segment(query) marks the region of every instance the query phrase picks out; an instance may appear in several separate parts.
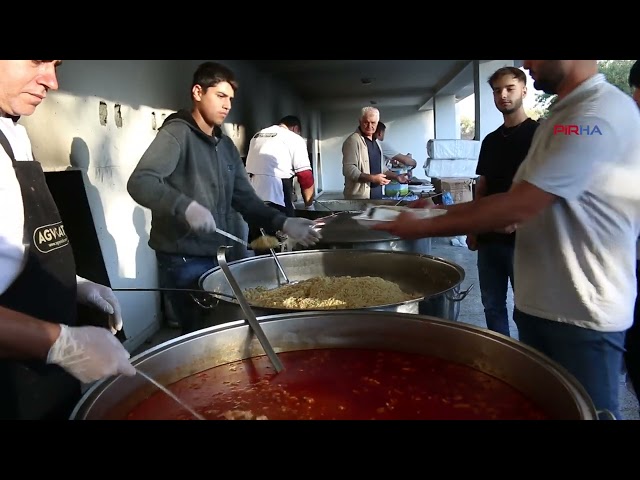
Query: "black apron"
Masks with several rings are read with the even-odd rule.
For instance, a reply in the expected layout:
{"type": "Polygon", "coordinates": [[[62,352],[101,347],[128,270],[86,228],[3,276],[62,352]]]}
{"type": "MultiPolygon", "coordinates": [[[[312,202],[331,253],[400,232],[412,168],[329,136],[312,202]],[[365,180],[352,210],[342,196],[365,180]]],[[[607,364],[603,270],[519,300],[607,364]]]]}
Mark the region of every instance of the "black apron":
{"type": "Polygon", "coordinates": [[[292,200],[294,188],[293,187],[293,177],[289,177],[291,178],[282,179],[284,198],[285,208],[284,213],[289,217],[295,217],[295,208],[292,200]]]}
{"type": "MultiPolygon", "coordinates": [[[[23,271],[13,283],[0,297],[0,305],[44,320],[74,326],[77,321],[77,287],[75,263],[72,250],[56,205],[46,183],[44,173],[38,161],[16,161],[8,142],[2,141],[3,146],[13,161],[15,173],[21,188],[24,210],[24,243],[28,246],[27,259],[23,271]]],[[[23,361],[1,359],[0,364],[0,419],[66,419],[81,396],[81,383],[57,365],[47,365],[43,360],[23,361]]],[[[0,141],[6,139],[0,130],[0,141]]],[[[11,208],[5,205],[0,208],[11,208]]]]}

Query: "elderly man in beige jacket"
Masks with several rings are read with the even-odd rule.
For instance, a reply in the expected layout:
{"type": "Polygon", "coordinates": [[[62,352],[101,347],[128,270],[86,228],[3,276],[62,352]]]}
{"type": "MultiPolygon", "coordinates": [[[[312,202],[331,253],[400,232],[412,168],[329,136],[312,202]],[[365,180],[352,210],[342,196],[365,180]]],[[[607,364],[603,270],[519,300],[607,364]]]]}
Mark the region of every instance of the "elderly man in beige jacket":
{"type": "Polygon", "coordinates": [[[361,112],[358,129],[348,137],[343,144],[342,149],[343,156],[342,163],[342,169],[345,180],[343,194],[345,199],[382,199],[382,186],[389,183],[394,174],[385,170],[383,157],[381,148],[374,136],[380,117],[380,111],[373,107],[364,107],[361,112]]]}

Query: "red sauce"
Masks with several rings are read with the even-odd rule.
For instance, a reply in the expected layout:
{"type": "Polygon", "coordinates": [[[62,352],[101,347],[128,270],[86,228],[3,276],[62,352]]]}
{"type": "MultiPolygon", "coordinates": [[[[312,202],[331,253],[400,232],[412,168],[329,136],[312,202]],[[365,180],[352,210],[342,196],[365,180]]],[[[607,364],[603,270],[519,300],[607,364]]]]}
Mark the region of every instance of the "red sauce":
{"type": "MultiPolygon", "coordinates": [[[[546,419],[547,415],[522,394],[501,380],[469,367],[430,356],[390,351],[354,349],[323,349],[285,352],[277,354],[286,369],[277,374],[267,356],[256,357],[219,366],[171,384],[169,389],[207,419],[375,419],[546,419]]],[[[128,419],[194,419],[191,415],[162,392],[156,392],[128,413],[128,419]]]]}

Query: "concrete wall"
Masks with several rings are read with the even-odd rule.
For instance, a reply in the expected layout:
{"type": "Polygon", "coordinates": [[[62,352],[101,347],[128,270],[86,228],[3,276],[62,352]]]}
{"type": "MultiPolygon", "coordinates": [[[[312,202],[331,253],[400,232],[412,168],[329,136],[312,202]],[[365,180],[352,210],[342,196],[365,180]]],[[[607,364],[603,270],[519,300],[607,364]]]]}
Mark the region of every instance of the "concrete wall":
{"type": "MultiPolygon", "coordinates": [[[[180,108],[190,106],[190,85],[193,72],[201,60],[67,60],[58,70],[60,90],[51,93],[34,115],[21,119],[31,137],[35,156],[47,171],[81,169],[108,275],[113,287],[157,287],[155,254],[147,245],[151,212],[133,202],[126,190],[126,183],[137,162],[154,137],[164,118],[180,108]]],[[[220,60],[235,71],[240,84],[232,110],[224,126],[225,132],[233,138],[242,156],[246,155],[249,138],[259,129],[271,124],[286,114],[296,114],[302,117],[304,132],[311,148],[320,137],[320,116],[306,110],[300,101],[286,87],[265,76],[244,62],[220,60]]],[[[127,348],[135,349],[159,327],[159,294],[118,292],[128,337],[127,348]]]]}
{"type": "MultiPolygon", "coordinates": [[[[434,138],[434,130],[433,111],[418,111],[414,108],[408,107],[380,108],[381,119],[387,127],[384,140],[403,153],[411,153],[414,159],[418,162],[416,174],[420,178],[421,168],[426,159],[426,146],[428,140],[434,138]]],[[[322,113],[321,160],[321,167],[323,187],[326,192],[341,192],[344,185],[344,178],[342,174],[342,143],[357,128],[361,109],[322,113]]]]}

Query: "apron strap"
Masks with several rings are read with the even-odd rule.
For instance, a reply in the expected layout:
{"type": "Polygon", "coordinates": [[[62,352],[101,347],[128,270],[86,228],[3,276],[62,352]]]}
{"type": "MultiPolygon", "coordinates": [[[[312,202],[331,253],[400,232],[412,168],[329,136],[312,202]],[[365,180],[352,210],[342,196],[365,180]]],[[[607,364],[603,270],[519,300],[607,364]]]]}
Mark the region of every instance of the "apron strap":
{"type": "Polygon", "coordinates": [[[281,179],[283,186],[284,199],[285,207],[285,212],[287,216],[291,217],[295,217],[295,208],[292,201],[293,193],[293,177],[289,178],[285,178],[281,179]]]}
{"type": "Polygon", "coordinates": [[[0,129],[0,143],[6,152],[9,157],[12,161],[16,161],[12,148],[7,138],[4,133],[0,129]]]}

